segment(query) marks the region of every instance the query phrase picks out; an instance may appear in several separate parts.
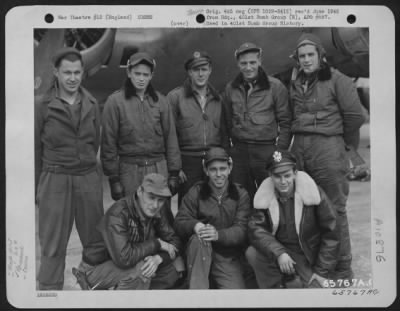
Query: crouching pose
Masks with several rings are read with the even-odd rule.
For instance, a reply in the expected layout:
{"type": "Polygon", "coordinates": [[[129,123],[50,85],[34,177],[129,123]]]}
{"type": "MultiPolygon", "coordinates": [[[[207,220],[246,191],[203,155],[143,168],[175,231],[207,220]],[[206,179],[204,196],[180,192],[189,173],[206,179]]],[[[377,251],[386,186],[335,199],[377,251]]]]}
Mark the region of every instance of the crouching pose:
{"type": "Polygon", "coordinates": [[[224,149],[218,147],[214,147],[207,151],[204,161],[204,169],[207,176],[207,181],[196,183],[184,197],[174,223],[176,232],[187,242],[186,249],[186,258],[188,273],[188,285],[190,289],[207,289],[211,287],[222,289],[228,289],[245,288],[245,284],[240,256],[244,251],[247,232],[247,221],[250,210],[248,194],[244,189],[228,180],[232,167],[232,161],[224,149]]]}
{"type": "Polygon", "coordinates": [[[305,287],[323,287],[327,284],[327,279],[334,270],[337,262],[338,254],[338,237],[335,212],[327,196],[305,172],[297,171],[295,158],[290,152],[277,150],[273,154],[266,165],[272,175],[262,183],[255,196],[254,203],[255,212],[249,217],[249,238],[252,245],[246,252],[247,259],[255,271],[257,282],[260,288],[305,287]]]}
{"type": "Polygon", "coordinates": [[[78,269],[73,268],[73,272],[77,279],[82,289],[115,289],[119,290],[140,289],[164,289],[172,287],[178,279],[184,263],[180,262],[181,258],[177,257],[180,241],[169,224],[164,213],[160,213],[161,208],[167,201],[171,195],[166,178],[159,174],[152,173],[145,176],[141,185],[135,194],[126,197],[114,203],[106,213],[98,227],[102,234],[105,246],[111,258],[103,263],[96,266],[90,266],[82,263],[78,269]]]}

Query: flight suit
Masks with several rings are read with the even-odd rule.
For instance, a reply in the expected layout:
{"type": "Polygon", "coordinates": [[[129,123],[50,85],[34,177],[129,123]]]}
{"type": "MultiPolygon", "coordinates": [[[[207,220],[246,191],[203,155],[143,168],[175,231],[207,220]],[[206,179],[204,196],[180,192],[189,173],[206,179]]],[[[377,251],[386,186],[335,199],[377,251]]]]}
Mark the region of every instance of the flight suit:
{"type": "Polygon", "coordinates": [[[340,236],[340,254],[336,270],[338,279],[352,278],[351,260],[352,261],[349,227],[347,216],[346,205],[349,192],[349,183],[346,176],[349,171],[349,162],[344,145],[355,145],[354,139],[365,119],[355,87],[351,79],[338,71],[327,67],[321,70],[305,91],[302,81],[303,77],[301,72],[294,76],[290,90],[290,97],[293,113],[292,131],[294,135],[293,144],[291,150],[297,159],[298,169],[306,171],[325,192],[335,207],[340,236]]]}
{"type": "Polygon", "coordinates": [[[35,100],[35,178],[37,189],[37,202],[39,210],[39,237],[41,248],[41,260],[38,278],[40,290],[59,290],[63,289],[66,251],[74,220],[83,247],[82,260],[92,264],[96,263],[96,258],[102,257],[103,253],[95,247],[102,239],[100,233],[96,230],[96,226],[104,214],[103,203],[101,174],[97,166],[96,156],[98,151],[100,138],[100,117],[97,102],[87,91],[81,87],[75,105],[70,105],[58,96],[57,88],[53,88],[48,94],[35,100]]]}

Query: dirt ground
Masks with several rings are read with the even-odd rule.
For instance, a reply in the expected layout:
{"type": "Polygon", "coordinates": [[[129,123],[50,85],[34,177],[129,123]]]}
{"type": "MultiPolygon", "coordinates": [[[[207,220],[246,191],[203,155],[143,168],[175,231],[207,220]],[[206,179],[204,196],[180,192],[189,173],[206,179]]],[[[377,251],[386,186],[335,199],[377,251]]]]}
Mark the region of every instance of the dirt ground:
{"type": "MultiPolygon", "coordinates": [[[[352,246],[353,260],[353,269],[355,278],[364,282],[368,282],[372,278],[371,257],[371,186],[370,182],[364,182],[354,181],[350,183],[350,193],[347,206],[352,246]]],[[[76,230],[74,225],[67,251],[64,290],[81,290],[75,278],[72,274],[71,269],[78,266],[81,258],[81,253],[82,247],[76,230]]],[[[360,155],[364,158],[368,165],[370,164],[370,153],[369,124],[365,124],[361,129],[361,139],[359,149],[360,155]]],[[[113,202],[110,196],[108,183],[105,177],[103,181],[104,197],[104,208],[108,209],[113,202]]],[[[36,223],[36,272],[38,272],[40,261],[40,245],[37,232],[37,220],[36,223]]],[[[177,205],[177,198],[174,196],[172,206],[175,213],[177,205]]]]}

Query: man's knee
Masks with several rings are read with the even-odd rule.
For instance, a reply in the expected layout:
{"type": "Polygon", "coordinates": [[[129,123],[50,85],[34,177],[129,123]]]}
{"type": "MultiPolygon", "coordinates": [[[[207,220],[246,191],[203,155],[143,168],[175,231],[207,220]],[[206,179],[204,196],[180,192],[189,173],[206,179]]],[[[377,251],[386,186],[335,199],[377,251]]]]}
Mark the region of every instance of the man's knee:
{"type": "Polygon", "coordinates": [[[257,250],[254,246],[249,246],[246,251],[245,254],[247,260],[249,264],[253,267],[260,261],[271,262],[269,261],[274,261],[274,257],[272,253],[273,252],[268,252],[268,254],[267,255],[263,254],[257,250]]]}
{"type": "Polygon", "coordinates": [[[248,263],[252,266],[254,266],[257,254],[257,250],[252,246],[249,246],[246,251],[245,253],[245,257],[246,257],[248,263]]]}

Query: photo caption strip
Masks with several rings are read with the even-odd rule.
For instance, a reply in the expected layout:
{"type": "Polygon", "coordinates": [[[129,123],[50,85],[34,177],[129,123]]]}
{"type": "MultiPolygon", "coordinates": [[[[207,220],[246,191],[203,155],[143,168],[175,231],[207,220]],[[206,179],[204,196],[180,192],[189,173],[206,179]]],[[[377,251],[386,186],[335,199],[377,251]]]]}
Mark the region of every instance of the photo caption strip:
{"type": "MultiPolygon", "coordinates": [[[[7,298],[13,306],[24,307],[62,308],[69,307],[209,307],[348,307],[378,307],[387,306],[393,302],[396,293],[395,196],[395,134],[394,109],[395,105],[394,46],[394,18],[390,10],[382,6],[111,6],[27,6],[13,8],[6,16],[6,121],[7,215],[6,219],[7,249],[7,298]],[[34,75],[34,29],[73,28],[151,29],[186,29],[197,31],[204,29],[252,29],[256,31],[286,28],[288,33],[294,29],[315,28],[350,27],[369,28],[369,77],[371,106],[370,112],[371,166],[371,233],[370,242],[372,273],[370,278],[357,278],[339,288],[328,281],[325,289],[279,290],[211,290],[103,292],[61,291],[40,292],[36,290],[37,254],[35,250],[35,230],[33,104],[35,86],[40,85],[41,81],[36,81],[34,75]],[[25,68],[28,73],[21,76],[15,68],[25,68]],[[20,152],[20,146],[27,146],[27,150],[20,152]],[[22,226],[13,225],[22,222],[22,226]],[[385,139],[380,139],[384,133],[385,139]]],[[[234,50],[227,57],[232,57],[234,50]]],[[[234,77],[230,75],[226,81],[234,77]]]]}

